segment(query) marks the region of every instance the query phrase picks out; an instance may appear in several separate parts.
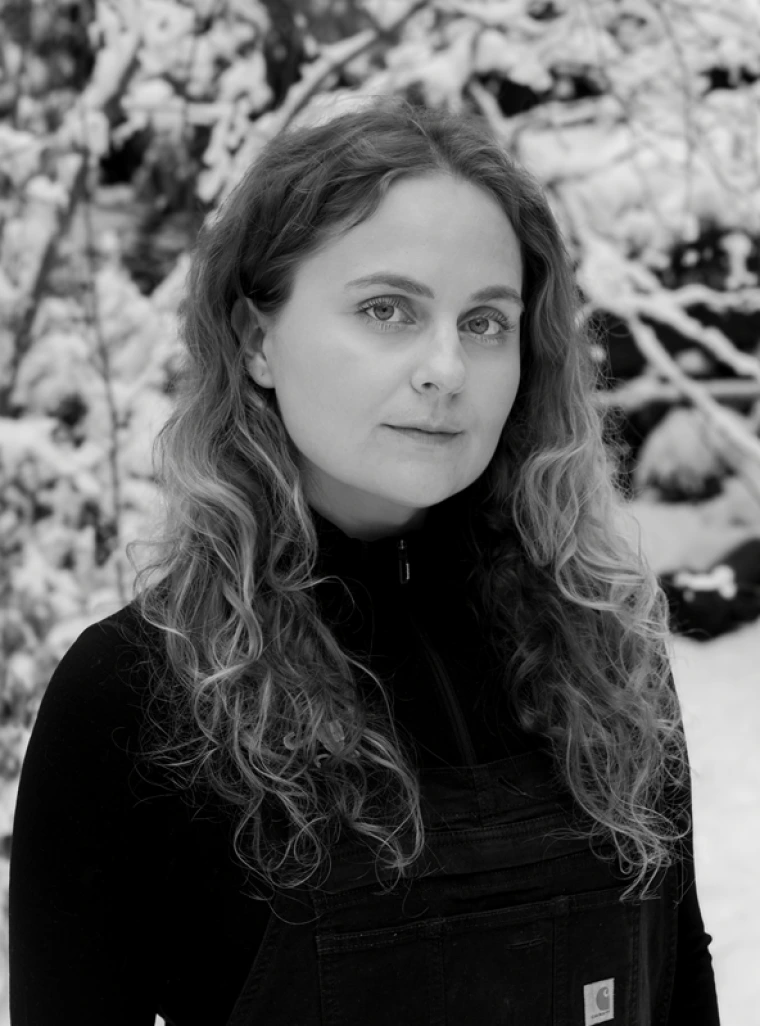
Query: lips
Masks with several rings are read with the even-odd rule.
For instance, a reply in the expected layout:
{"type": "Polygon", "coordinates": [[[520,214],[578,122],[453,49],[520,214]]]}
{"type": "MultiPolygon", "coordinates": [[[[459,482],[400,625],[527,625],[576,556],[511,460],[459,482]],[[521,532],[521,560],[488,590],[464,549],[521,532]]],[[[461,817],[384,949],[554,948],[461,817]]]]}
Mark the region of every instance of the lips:
{"type": "Polygon", "coordinates": [[[387,425],[393,430],[409,439],[423,445],[434,446],[445,446],[448,442],[452,442],[461,436],[461,432],[434,432],[413,428],[407,428],[387,425]]]}
{"type": "Polygon", "coordinates": [[[421,427],[413,425],[388,425],[396,429],[403,430],[411,430],[418,431],[429,434],[449,434],[454,435],[462,432],[446,429],[434,429],[426,427],[421,427]]]}

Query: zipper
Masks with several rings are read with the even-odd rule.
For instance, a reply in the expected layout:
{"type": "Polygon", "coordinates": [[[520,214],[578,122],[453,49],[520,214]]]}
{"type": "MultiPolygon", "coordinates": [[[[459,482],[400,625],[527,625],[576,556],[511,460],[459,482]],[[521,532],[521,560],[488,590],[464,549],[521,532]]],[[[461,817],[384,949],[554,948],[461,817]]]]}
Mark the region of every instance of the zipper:
{"type": "MultiPolygon", "coordinates": [[[[471,741],[465,720],[456,698],[455,692],[442,660],[430,643],[426,634],[419,625],[407,603],[406,612],[422,643],[422,647],[433,670],[434,676],[439,685],[439,692],[442,692],[453,724],[464,765],[471,766],[477,765],[477,757],[471,741]]],[[[403,594],[404,586],[410,581],[410,565],[406,543],[404,539],[398,541],[399,576],[403,594]]]]}
{"type": "Polygon", "coordinates": [[[407,584],[410,578],[410,567],[407,547],[405,539],[401,538],[397,544],[399,563],[399,574],[400,584],[403,586],[407,584]]]}

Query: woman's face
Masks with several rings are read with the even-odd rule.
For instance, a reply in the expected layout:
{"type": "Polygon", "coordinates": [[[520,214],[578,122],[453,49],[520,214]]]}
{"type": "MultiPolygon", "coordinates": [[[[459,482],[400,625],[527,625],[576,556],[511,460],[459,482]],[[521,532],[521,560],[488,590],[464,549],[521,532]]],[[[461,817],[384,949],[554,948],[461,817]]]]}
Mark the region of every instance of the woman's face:
{"type": "Polygon", "coordinates": [[[248,327],[242,333],[249,350],[248,369],[261,387],[274,388],[284,424],[301,457],[306,495],[311,505],[351,536],[369,540],[422,526],[427,509],[470,486],[488,466],[514,401],[520,377],[520,329],[522,265],[518,240],[505,214],[491,196],[473,185],[442,174],[394,182],[374,215],[298,265],[291,299],[274,318],[260,315],[249,300],[248,327]],[[444,442],[429,445],[392,427],[416,423],[442,424],[459,432],[444,442]],[[408,278],[407,283],[389,281],[389,276],[408,278]],[[372,275],[378,281],[357,283],[372,275]]]}

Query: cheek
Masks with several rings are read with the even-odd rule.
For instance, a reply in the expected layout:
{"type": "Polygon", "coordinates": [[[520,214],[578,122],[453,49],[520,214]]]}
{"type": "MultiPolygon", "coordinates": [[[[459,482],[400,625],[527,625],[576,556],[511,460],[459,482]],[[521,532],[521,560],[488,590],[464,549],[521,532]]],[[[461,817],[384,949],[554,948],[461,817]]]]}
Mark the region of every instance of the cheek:
{"type": "Polygon", "coordinates": [[[483,416],[498,434],[508,417],[515,400],[520,381],[520,360],[519,351],[515,350],[514,354],[506,362],[504,367],[495,372],[492,368],[490,373],[482,380],[479,392],[480,399],[478,404],[484,412],[483,416]]]}
{"type": "Polygon", "coordinates": [[[340,454],[354,442],[358,442],[360,433],[371,414],[373,404],[366,390],[347,367],[339,362],[320,360],[304,360],[298,368],[291,366],[280,401],[286,426],[300,449],[312,457],[340,459],[340,454]]]}
{"type": "Polygon", "coordinates": [[[274,356],[277,389],[281,407],[291,419],[301,425],[311,425],[321,428],[334,401],[334,395],[341,387],[335,363],[328,355],[319,331],[310,331],[303,325],[289,323],[288,330],[276,341],[281,347],[274,356]]]}

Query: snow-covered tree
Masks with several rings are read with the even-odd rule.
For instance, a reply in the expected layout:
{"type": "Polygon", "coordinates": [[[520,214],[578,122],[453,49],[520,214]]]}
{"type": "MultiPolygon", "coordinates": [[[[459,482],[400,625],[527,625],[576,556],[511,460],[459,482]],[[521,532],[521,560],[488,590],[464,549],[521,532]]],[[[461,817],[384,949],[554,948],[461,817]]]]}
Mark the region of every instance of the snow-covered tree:
{"type": "Polygon", "coordinates": [[[750,498],[742,509],[760,512],[760,282],[760,9],[755,0],[288,0],[0,0],[0,713],[0,776],[15,778],[37,702],[54,665],[82,629],[128,600],[131,573],[123,547],[146,528],[156,499],[150,442],[167,413],[177,349],[175,315],[191,242],[204,216],[225,196],[268,139],[294,121],[310,122],[375,94],[394,93],[488,117],[508,150],[541,180],[568,238],[606,381],[598,397],[647,429],[673,407],[643,451],[633,483],[698,494],[707,479],[742,481],[750,498]]]}

